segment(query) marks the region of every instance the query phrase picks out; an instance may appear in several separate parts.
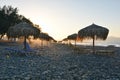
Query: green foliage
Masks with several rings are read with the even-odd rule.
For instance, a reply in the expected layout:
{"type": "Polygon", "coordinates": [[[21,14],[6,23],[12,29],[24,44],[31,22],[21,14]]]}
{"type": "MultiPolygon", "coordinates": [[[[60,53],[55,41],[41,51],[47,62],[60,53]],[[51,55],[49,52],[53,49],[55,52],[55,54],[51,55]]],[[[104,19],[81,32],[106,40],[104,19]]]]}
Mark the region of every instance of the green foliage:
{"type": "Polygon", "coordinates": [[[11,7],[13,6],[5,6],[7,5],[3,6],[4,7],[0,8],[0,35],[3,35],[8,31],[9,27],[14,26],[14,25],[19,23],[22,22],[26,22],[33,25],[33,23],[28,19],[22,15],[19,15],[18,13],[18,9],[16,8],[11,7]]]}
{"type": "Polygon", "coordinates": [[[17,21],[18,15],[17,12],[18,14],[18,9],[16,8],[14,8],[10,6],[6,7],[8,6],[3,6],[3,8],[0,8],[0,34],[5,34],[10,26],[13,26],[17,21]]]}

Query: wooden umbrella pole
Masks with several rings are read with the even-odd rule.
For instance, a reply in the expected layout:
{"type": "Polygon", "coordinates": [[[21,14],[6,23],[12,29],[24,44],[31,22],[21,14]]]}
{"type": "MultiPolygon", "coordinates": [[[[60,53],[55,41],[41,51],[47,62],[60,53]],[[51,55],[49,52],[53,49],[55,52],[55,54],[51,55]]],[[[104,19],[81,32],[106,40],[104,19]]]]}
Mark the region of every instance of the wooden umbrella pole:
{"type": "Polygon", "coordinates": [[[24,48],[26,51],[26,35],[24,38],[24,48]]]}
{"type": "Polygon", "coordinates": [[[41,45],[43,48],[43,40],[41,40],[41,45]]]}
{"type": "Polygon", "coordinates": [[[95,53],[95,36],[93,36],[93,53],[95,53]]]}
{"type": "Polygon", "coordinates": [[[76,39],[75,41],[75,48],[76,46],[76,39]]]}

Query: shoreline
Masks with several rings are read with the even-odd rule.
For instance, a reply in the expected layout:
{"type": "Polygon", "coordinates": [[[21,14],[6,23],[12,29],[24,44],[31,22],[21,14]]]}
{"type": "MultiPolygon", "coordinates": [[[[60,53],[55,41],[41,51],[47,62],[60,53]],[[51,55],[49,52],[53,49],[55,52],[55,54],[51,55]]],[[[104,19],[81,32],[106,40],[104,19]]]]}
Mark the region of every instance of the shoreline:
{"type": "MultiPolygon", "coordinates": [[[[105,47],[112,46],[116,47],[120,47],[120,44],[113,43],[109,44],[106,43],[105,45],[104,43],[102,44],[98,43],[100,44],[95,44],[95,46],[99,46],[103,47],[101,46],[105,47]]],[[[85,46],[92,46],[92,43],[78,43],[75,45],[79,45],[78,46],[80,45],[85,46]]],[[[75,44],[73,43],[72,43],[73,45],[75,44]]]]}

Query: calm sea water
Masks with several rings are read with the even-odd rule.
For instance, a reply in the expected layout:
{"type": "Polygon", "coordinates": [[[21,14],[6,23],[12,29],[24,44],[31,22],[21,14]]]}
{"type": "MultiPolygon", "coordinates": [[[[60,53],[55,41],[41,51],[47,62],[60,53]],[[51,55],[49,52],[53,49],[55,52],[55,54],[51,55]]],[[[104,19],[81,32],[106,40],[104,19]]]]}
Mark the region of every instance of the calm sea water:
{"type": "MultiPolygon", "coordinates": [[[[112,45],[113,46],[120,47],[120,41],[96,41],[95,44],[97,46],[111,46],[112,45]]],[[[85,46],[89,45],[92,46],[93,45],[92,41],[88,41],[86,42],[77,42],[77,45],[87,45],[85,46]]],[[[74,42],[71,43],[74,44],[74,42]]]]}

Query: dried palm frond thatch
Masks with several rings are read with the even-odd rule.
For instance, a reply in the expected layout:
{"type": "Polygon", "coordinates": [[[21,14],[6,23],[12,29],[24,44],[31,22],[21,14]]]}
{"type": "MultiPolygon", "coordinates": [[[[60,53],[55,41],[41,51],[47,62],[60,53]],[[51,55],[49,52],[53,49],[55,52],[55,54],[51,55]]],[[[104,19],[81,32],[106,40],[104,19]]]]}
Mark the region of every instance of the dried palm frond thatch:
{"type": "Polygon", "coordinates": [[[47,33],[40,33],[39,37],[42,41],[43,40],[49,41],[50,37],[47,33]]]}
{"type": "MultiPolygon", "coordinates": [[[[95,25],[97,24],[93,24],[91,25],[90,25],[82,29],[78,32],[78,38],[82,39],[80,40],[89,39],[93,39],[93,50],[94,50],[94,48],[95,40],[99,39],[102,40],[106,40],[107,36],[108,36],[109,30],[108,29],[101,26],[95,25]]],[[[93,51],[93,52],[94,52],[94,51],[93,51]]]]}
{"type": "Polygon", "coordinates": [[[50,36],[46,33],[41,32],[39,35],[39,39],[42,41],[41,44],[42,46],[43,44],[43,42],[44,40],[48,42],[51,40],[55,41],[53,37],[50,36]]]}
{"type": "Polygon", "coordinates": [[[69,38],[66,38],[62,39],[62,41],[67,41],[68,39],[69,38]]]}
{"type": "Polygon", "coordinates": [[[25,36],[24,41],[24,49],[26,49],[26,39],[30,36],[34,36],[34,38],[35,38],[39,37],[40,31],[41,30],[37,28],[32,25],[25,22],[22,22],[14,26],[9,28],[7,34],[8,38],[12,37],[13,38],[18,38],[23,36],[24,38],[25,36]]]}
{"type": "Polygon", "coordinates": [[[76,46],[77,34],[75,33],[70,35],[66,38],[69,40],[75,40],[75,46],[76,46]]]}

